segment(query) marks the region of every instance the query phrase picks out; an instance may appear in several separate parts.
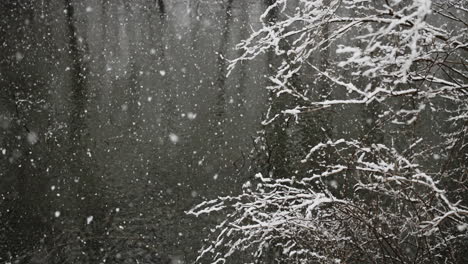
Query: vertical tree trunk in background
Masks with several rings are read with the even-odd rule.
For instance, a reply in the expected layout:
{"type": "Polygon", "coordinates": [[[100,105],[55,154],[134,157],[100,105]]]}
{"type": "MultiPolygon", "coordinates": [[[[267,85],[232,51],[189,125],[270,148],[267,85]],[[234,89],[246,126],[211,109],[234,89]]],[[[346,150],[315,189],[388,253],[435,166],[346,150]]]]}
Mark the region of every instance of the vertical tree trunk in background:
{"type": "MultiPolygon", "coordinates": [[[[309,152],[308,146],[314,146],[324,141],[328,141],[332,136],[332,130],[333,122],[330,110],[325,109],[323,110],[313,112],[304,116],[305,121],[300,123],[303,140],[300,145],[301,145],[303,149],[302,156],[309,152]]],[[[314,80],[310,87],[305,89],[310,89],[316,100],[321,101],[329,100],[332,92],[327,77],[321,76],[315,80],[314,80]]],[[[325,72],[329,69],[330,63],[330,52],[329,41],[324,41],[317,53],[318,67],[321,72],[325,72]]],[[[330,25],[325,21],[320,30],[320,34],[317,38],[317,41],[328,40],[330,33],[330,25]]],[[[323,0],[323,8],[330,8],[331,0],[323,0]]],[[[327,157],[330,153],[326,153],[322,154],[327,157]]],[[[325,20],[330,19],[326,15],[325,20]]]]}
{"type": "Polygon", "coordinates": [[[84,250],[89,261],[96,261],[98,258],[103,231],[99,226],[104,218],[104,211],[102,197],[99,187],[101,183],[94,173],[96,165],[92,156],[94,152],[87,124],[87,110],[89,102],[89,90],[87,82],[87,73],[84,50],[80,48],[79,42],[86,43],[86,40],[79,38],[76,25],[75,12],[72,0],[64,0],[66,16],[66,25],[68,33],[67,39],[68,51],[71,61],[70,70],[71,92],[70,100],[71,110],[69,125],[69,134],[70,146],[69,153],[70,173],[65,180],[69,186],[74,186],[71,193],[76,193],[75,201],[77,202],[76,210],[70,212],[75,226],[84,233],[82,235],[85,242],[83,251],[84,250]],[[92,225],[88,225],[86,219],[91,216],[93,217],[93,221],[92,225]],[[68,179],[71,177],[75,177],[75,179],[68,179]]]}
{"type": "Polygon", "coordinates": [[[125,9],[129,16],[128,26],[129,28],[128,32],[129,36],[129,67],[128,71],[129,73],[128,84],[124,88],[124,102],[127,106],[127,123],[128,129],[125,130],[131,138],[136,138],[138,129],[141,126],[139,117],[141,113],[141,102],[139,102],[141,93],[140,82],[140,76],[141,68],[138,62],[140,52],[138,43],[141,42],[138,35],[139,30],[141,30],[141,26],[136,18],[131,6],[129,4],[125,9]]]}
{"type": "Polygon", "coordinates": [[[175,130],[175,126],[174,124],[177,117],[175,116],[177,109],[174,102],[172,92],[169,81],[169,63],[166,57],[166,36],[168,32],[167,17],[166,9],[165,5],[164,0],[157,0],[158,10],[160,18],[159,23],[159,35],[157,39],[157,44],[159,56],[157,65],[159,66],[155,74],[159,75],[162,80],[160,89],[162,93],[164,99],[162,107],[162,112],[165,117],[164,118],[163,126],[165,127],[165,133],[166,137],[169,133],[173,133],[175,130]]]}
{"type": "MultiPolygon", "coordinates": [[[[381,103],[377,101],[373,101],[364,108],[360,114],[360,117],[355,117],[364,119],[363,125],[364,124],[362,133],[363,135],[363,142],[370,144],[374,143],[379,143],[384,144],[384,134],[381,122],[378,121],[381,108],[381,103]]],[[[371,5],[375,5],[375,3],[370,2],[368,3],[361,3],[361,5],[365,5],[366,7],[370,7],[371,5]]],[[[368,44],[358,42],[355,44],[363,46],[368,44]]],[[[369,84],[363,82],[359,84],[363,87],[369,84]]],[[[372,87],[378,87],[378,83],[372,83],[372,87]]]]}
{"type": "Polygon", "coordinates": [[[159,9],[159,12],[161,19],[165,20],[166,18],[166,9],[165,5],[164,0],[157,0],[158,5],[159,9]]]}
{"type": "Polygon", "coordinates": [[[156,72],[154,74],[158,75],[162,80],[160,85],[158,88],[161,92],[163,99],[161,112],[162,114],[162,125],[164,128],[164,133],[163,137],[166,142],[169,134],[174,133],[178,130],[176,123],[178,117],[177,113],[178,109],[174,99],[176,96],[172,86],[170,75],[170,64],[167,58],[166,51],[166,43],[169,31],[168,24],[168,17],[166,7],[164,0],[156,0],[157,2],[160,19],[159,20],[158,31],[159,35],[155,38],[157,50],[159,55],[156,72]]]}
{"type": "MultiPolygon", "coordinates": [[[[174,168],[167,168],[162,164],[170,164],[176,157],[179,151],[179,146],[175,145],[171,140],[171,135],[180,136],[179,129],[179,122],[178,107],[176,104],[177,91],[174,86],[176,82],[172,77],[171,66],[170,55],[166,49],[166,47],[171,39],[171,28],[169,22],[168,11],[164,0],[154,0],[154,4],[151,10],[157,18],[153,18],[157,23],[152,22],[154,25],[150,27],[151,33],[151,46],[153,47],[150,54],[153,62],[150,67],[153,78],[157,80],[154,87],[154,92],[157,97],[158,108],[157,112],[158,120],[158,130],[156,144],[152,144],[152,156],[156,158],[151,164],[149,170],[151,175],[169,175],[174,168]]],[[[162,186],[172,186],[174,178],[165,178],[158,183],[162,186]]]]}
{"type": "MultiPolygon", "coordinates": [[[[266,175],[276,177],[289,177],[289,166],[287,158],[287,151],[289,142],[287,134],[287,122],[283,122],[283,117],[281,117],[281,122],[275,121],[265,128],[264,132],[266,152],[268,156],[266,161],[260,161],[260,165],[263,162],[266,166],[266,170],[261,171],[266,175]]],[[[274,116],[279,110],[284,108],[286,103],[286,97],[284,96],[277,97],[274,92],[270,91],[268,96],[269,102],[269,107],[274,116]]],[[[266,54],[266,58],[267,76],[273,76],[274,70],[279,64],[279,62],[276,58],[274,51],[270,49],[266,54]]],[[[274,263],[278,252],[275,244],[267,247],[265,250],[267,252],[263,258],[259,260],[259,263],[274,263]]],[[[278,8],[273,8],[268,14],[265,19],[265,22],[269,24],[273,24],[278,20],[279,12],[278,8]]],[[[264,0],[265,9],[275,4],[277,0],[264,0]]]]}
{"type": "Polygon", "coordinates": [[[88,100],[88,89],[86,85],[86,74],[84,64],[84,56],[79,48],[77,32],[74,19],[74,8],[70,0],[65,0],[66,22],[68,33],[68,51],[71,61],[70,74],[72,86],[71,87],[71,101],[72,107],[71,111],[70,132],[70,139],[73,144],[80,144],[84,133],[86,132],[86,111],[88,100]]]}
{"type": "Polygon", "coordinates": [[[232,8],[233,0],[227,0],[222,28],[221,40],[217,54],[217,68],[218,72],[217,77],[215,84],[215,88],[218,89],[218,99],[217,104],[219,107],[219,114],[223,115],[224,111],[226,98],[225,97],[226,70],[227,62],[227,58],[228,44],[231,31],[232,15],[232,8]]]}
{"type": "MultiPolygon", "coordinates": [[[[281,122],[274,122],[265,128],[265,142],[267,150],[267,161],[265,162],[266,170],[264,173],[271,173],[277,177],[287,177],[288,171],[287,157],[286,153],[287,149],[288,139],[286,131],[287,127],[287,122],[281,122]]],[[[269,92],[269,103],[270,111],[274,116],[279,110],[284,108],[286,101],[285,96],[277,97],[274,92],[269,92]]],[[[267,76],[272,76],[274,72],[275,67],[277,67],[278,63],[273,50],[269,50],[266,55],[266,60],[267,76]]],[[[264,21],[269,24],[273,24],[278,20],[279,11],[277,7],[270,10],[264,21]]],[[[276,0],[264,0],[265,8],[267,8],[276,3],[276,0]]]]}
{"type": "MultiPolygon", "coordinates": [[[[333,112],[327,109],[323,109],[318,111],[313,111],[303,116],[303,120],[299,125],[302,139],[298,147],[301,148],[300,156],[296,160],[302,159],[310,151],[310,147],[331,140],[333,135],[333,112]]],[[[324,20],[317,37],[317,42],[324,41],[316,54],[312,60],[316,59],[320,72],[327,72],[330,66],[330,43],[328,40],[330,36],[330,24],[326,22],[332,14],[328,14],[322,19],[324,20]]],[[[328,79],[323,76],[319,76],[316,80],[312,80],[311,86],[304,89],[309,89],[315,101],[323,101],[330,100],[332,95],[332,89],[328,79]]],[[[322,160],[315,160],[310,162],[301,172],[303,175],[320,170],[322,160]]],[[[333,157],[334,150],[325,149],[321,151],[321,156],[325,160],[330,160],[337,159],[333,157]]],[[[328,8],[332,9],[331,5],[331,0],[324,0],[322,4],[324,9],[328,8]]],[[[328,184],[328,182],[335,180],[335,176],[331,176],[324,184],[328,184]]],[[[296,167],[302,167],[298,164],[295,164],[296,167]]],[[[307,70],[314,71],[312,68],[307,70]]]]}
{"type": "MultiPolygon", "coordinates": [[[[108,20],[110,5],[110,0],[101,0],[101,5],[100,9],[101,13],[100,15],[101,31],[101,41],[102,49],[99,55],[99,66],[101,77],[99,81],[101,84],[102,90],[107,90],[112,85],[112,81],[107,71],[108,65],[107,56],[109,48],[108,42],[109,32],[108,28],[109,26],[109,20],[108,20]]],[[[101,102],[108,99],[103,96],[102,95],[104,91],[100,91],[102,92],[98,92],[98,96],[100,96],[101,102]]],[[[104,105],[108,105],[108,103],[104,105]]]]}
{"type": "Polygon", "coordinates": [[[216,61],[217,76],[213,86],[217,91],[215,104],[213,107],[213,117],[211,121],[214,135],[213,138],[217,148],[221,148],[225,145],[224,132],[226,112],[226,87],[227,59],[228,45],[231,31],[233,0],[227,0],[225,9],[224,18],[222,25],[221,38],[218,51],[217,52],[217,63],[216,61]]]}
{"type": "MultiPolygon", "coordinates": [[[[330,44],[329,41],[325,41],[321,47],[321,48],[318,55],[320,56],[319,66],[319,70],[323,72],[324,72],[328,69],[329,65],[330,49],[328,46],[330,44]]],[[[329,97],[330,91],[329,87],[325,81],[319,81],[318,86],[318,95],[321,99],[325,99],[329,97]]],[[[326,23],[322,26],[320,39],[327,40],[329,37],[329,25],[330,24],[326,23]]],[[[324,0],[323,4],[325,8],[326,7],[329,7],[330,3],[331,0],[324,0]]]]}
{"type": "Polygon", "coordinates": [[[165,38],[167,33],[167,15],[165,5],[163,0],[154,0],[154,7],[150,9],[151,14],[159,13],[159,18],[156,24],[152,20],[154,16],[149,16],[150,21],[148,21],[150,33],[150,40],[155,50],[150,53],[153,58],[154,58],[154,62],[150,66],[154,74],[158,74],[158,68],[166,66],[165,38]]]}
{"type": "MultiPolygon", "coordinates": [[[[248,76],[248,68],[247,70],[248,62],[243,60],[240,65],[239,74],[239,82],[237,91],[240,103],[243,108],[245,101],[245,97],[244,95],[246,88],[248,76]]],[[[240,1],[241,8],[240,15],[240,39],[245,40],[249,35],[249,15],[248,4],[247,0],[243,1],[240,1]]],[[[242,55],[241,51],[239,51],[238,56],[242,55]]]]}
{"type": "Polygon", "coordinates": [[[191,24],[192,26],[190,31],[191,43],[191,47],[192,51],[198,51],[199,44],[199,40],[201,28],[201,20],[198,8],[200,3],[198,0],[188,0],[189,2],[189,7],[191,20],[191,24]]]}

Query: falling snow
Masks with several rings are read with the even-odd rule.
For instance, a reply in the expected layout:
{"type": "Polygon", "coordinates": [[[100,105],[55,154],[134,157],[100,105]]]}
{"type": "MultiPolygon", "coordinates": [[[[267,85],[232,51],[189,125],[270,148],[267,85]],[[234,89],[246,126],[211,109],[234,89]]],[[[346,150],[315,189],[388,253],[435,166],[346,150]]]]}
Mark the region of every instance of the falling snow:
{"type": "Polygon", "coordinates": [[[174,144],[178,143],[179,141],[179,136],[173,133],[170,133],[169,136],[170,141],[174,144]]]}
{"type": "Polygon", "coordinates": [[[466,66],[468,23],[467,0],[438,1],[434,0],[380,1],[293,0],[253,1],[212,0],[38,1],[3,0],[0,9],[0,263],[209,263],[316,263],[406,262],[417,263],[465,263],[465,239],[468,231],[467,170],[468,72],[466,66]]]}
{"type": "Polygon", "coordinates": [[[33,145],[37,143],[38,141],[38,137],[37,133],[34,132],[30,132],[28,133],[26,138],[29,144],[33,145]]]}

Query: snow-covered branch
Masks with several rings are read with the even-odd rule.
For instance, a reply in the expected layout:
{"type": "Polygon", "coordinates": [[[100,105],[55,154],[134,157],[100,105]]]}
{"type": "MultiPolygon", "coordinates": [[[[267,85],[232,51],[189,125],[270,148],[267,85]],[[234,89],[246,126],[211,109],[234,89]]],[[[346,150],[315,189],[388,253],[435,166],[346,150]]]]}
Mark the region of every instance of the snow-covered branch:
{"type": "Polygon", "coordinates": [[[213,230],[213,235],[198,259],[208,258],[215,263],[225,263],[238,252],[249,252],[257,262],[302,263],[413,263],[458,262],[466,245],[468,214],[467,166],[468,162],[468,57],[467,1],[395,0],[372,1],[342,0],[275,0],[261,17],[262,27],[237,46],[243,53],[230,64],[230,72],[239,63],[266,54],[275,66],[269,77],[270,106],[263,122],[264,129],[255,143],[260,144],[256,177],[246,184],[242,194],[202,203],[188,213],[197,216],[214,212],[226,212],[225,220],[213,230]],[[343,119],[353,117],[349,110],[356,106],[369,115],[363,125],[356,119],[354,126],[371,126],[360,132],[334,132],[331,116],[343,119]],[[418,126],[422,119],[431,122],[430,129],[440,129],[441,136],[434,139],[433,131],[422,131],[418,126]],[[295,122],[290,124],[291,116],[295,122]]]}

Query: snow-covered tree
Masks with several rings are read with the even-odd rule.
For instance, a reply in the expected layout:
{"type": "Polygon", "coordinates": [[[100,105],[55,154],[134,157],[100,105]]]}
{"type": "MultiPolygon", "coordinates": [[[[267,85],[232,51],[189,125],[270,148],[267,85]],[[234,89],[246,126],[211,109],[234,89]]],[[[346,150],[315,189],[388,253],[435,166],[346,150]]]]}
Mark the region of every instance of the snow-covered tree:
{"type": "Polygon", "coordinates": [[[200,204],[187,213],[197,216],[222,211],[225,219],[213,229],[213,234],[200,252],[199,261],[208,259],[215,263],[227,263],[241,252],[251,256],[247,262],[290,263],[462,263],[468,261],[468,146],[468,1],[402,0],[277,0],[271,2],[261,17],[262,27],[237,46],[243,54],[231,62],[230,71],[239,63],[266,54],[273,54],[275,60],[270,77],[270,107],[263,122],[264,129],[257,140],[257,166],[252,168],[255,178],[245,184],[242,193],[237,196],[223,197],[200,204]],[[285,133],[283,149],[271,150],[268,137],[272,127],[281,129],[285,133]],[[279,151],[287,169],[276,170],[277,164],[268,164],[279,151]],[[368,117],[361,120],[355,114],[366,112],[368,117]],[[318,119],[328,121],[321,124],[318,119]]]}

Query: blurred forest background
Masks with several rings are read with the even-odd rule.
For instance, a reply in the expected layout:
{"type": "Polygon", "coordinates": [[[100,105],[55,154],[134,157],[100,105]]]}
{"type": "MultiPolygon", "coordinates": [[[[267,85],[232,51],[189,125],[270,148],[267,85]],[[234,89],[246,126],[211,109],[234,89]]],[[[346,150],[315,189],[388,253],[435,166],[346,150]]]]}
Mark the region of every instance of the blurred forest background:
{"type": "Polygon", "coordinates": [[[221,259],[239,244],[258,246],[256,254],[233,253],[234,262],[289,263],[296,257],[283,250],[290,242],[301,249],[319,250],[362,264],[362,255],[377,259],[404,259],[411,263],[427,263],[436,257],[454,260],[467,258],[458,254],[466,245],[467,157],[467,90],[466,1],[446,1],[230,0],[0,0],[0,263],[193,263],[202,244],[214,244],[213,259],[221,259]],[[323,200],[324,196],[343,199],[345,206],[325,206],[324,212],[298,206],[323,200]],[[197,216],[215,210],[210,216],[193,217],[186,214],[199,203],[222,196],[231,198],[190,211],[197,216]],[[259,219],[275,224],[277,215],[290,217],[280,229],[266,230],[259,219]],[[441,232],[421,234],[427,221],[441,232]],[[260,221],[258,233],[249,233],[251,221],[260,221]],[[332,236],[329,230],[340,233],[342,245],[332,236]],[[248,227],[244,229],[232,226],[230,220],[248,227]],[[226,221],[225,208],[234,209],[226,221]],[[227,60],[237,58],[235,67],[227,60]],[[324,224],[319,232],[312,228],[324,224]],[[350,220],[349,212],[358,216],[350,220]]]}
{"type": "Polygon", "coordinates": [[[249,35],[264,7],[264,3],[257,1],[88,0],[84,1],[5,0],[0,2],[0,264],[18,260],[23,263],[162,263],[187,261],[195,256],[208,220],[186,216],[184,212],[204,198],[235,192],[246,178],[241,173],[248,165],[247,158],[265,100],[262,77],[266,68],[264,59],[246,63],[226,79],[226,58],[236,56],[234,45],[249,35]]]}

